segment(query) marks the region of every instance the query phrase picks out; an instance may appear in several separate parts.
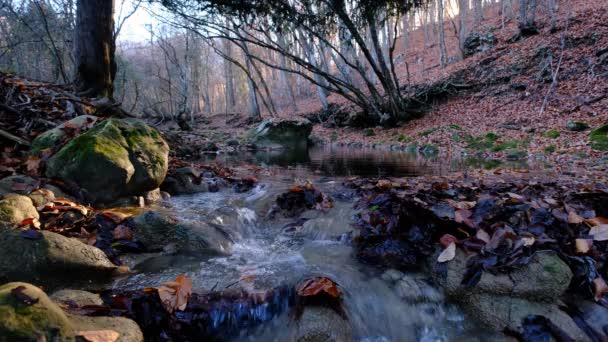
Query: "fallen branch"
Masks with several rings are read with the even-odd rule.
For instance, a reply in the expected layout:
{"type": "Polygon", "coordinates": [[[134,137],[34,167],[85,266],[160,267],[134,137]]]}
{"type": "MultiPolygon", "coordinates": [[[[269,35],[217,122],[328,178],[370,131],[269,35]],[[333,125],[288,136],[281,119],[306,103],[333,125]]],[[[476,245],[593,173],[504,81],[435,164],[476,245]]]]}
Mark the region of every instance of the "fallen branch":
{"type": "Polygon", "coordinates": [[[22,145],[26,146],[30,146],[31,145],[30,142],[26,141],[26,140],[11,134],[11,133],[5,131],[0,129],[0,137],[2,137],[9,140],[22,145]]]}

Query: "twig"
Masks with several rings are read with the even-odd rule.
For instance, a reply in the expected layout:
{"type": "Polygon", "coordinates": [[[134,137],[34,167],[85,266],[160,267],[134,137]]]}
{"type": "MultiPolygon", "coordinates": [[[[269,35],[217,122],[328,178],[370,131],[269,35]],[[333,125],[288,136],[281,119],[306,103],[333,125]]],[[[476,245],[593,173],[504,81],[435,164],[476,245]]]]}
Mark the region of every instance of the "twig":
{"type": "Polygon", "coordinates": [[[2,137],[12,141],[18,144],[25,145],[23,146],[28,146],[32,145],[27,141],[19,137],[15,136],[10,133],[0,129],[0,137],[2,137]]]}
{"type": "Polygon", "coordinates": [[[560,56],[556,68],[555,73],[553,73],[553,77],[552,82],[548,91],[544,98],[543,103],[540,110],[540,114],[543,114],[547,105],[548,100],[550,96],[557,84],[558,75],[561,67],[562,62],[565,49],[566,37],[568,30],[568,21],[567,19],[564,32],[561,37],[560,56]]]}

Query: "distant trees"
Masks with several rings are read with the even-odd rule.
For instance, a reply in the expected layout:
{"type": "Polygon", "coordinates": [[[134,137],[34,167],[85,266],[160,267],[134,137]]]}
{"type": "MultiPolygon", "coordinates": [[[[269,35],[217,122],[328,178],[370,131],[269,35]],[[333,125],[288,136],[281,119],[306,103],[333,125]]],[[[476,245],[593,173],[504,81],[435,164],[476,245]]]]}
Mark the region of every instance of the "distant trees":
{"type": "Polygon", "coordinates": [[[373,1],[281,0],[226,1],[218,0],[163,0],[163,4],[170,10],[195,25],[201,34],[210,39],[221,39],[239,42],[278,53],[292,62],[293,66],[286,66],[269,60],[260,53],[252,52],[251,57],[254,62],[303,77],[318,87],[321,100],[325,103],[323,92],[337,93],[359,107],[362,115],[350,118],[362,124],[390,124],[399,120],[410,119],[417,111],[412,109],[412,103],[403,96],[398,76],[395,71],[394,54],[397,29],[401,16],[413,7],[421,5],[423,0],[373,1]],[[355,59],[336,39],[338,28],[351,37],[352,49],[359,53],[355,59]],[[341,72],[331,72],[327,62],[331,57],[342,68],[341,72]],[[355,84],[345,75],[355,77],[364,85],[355,84]],[[223,17],[229,17],[235,25],[226,25],[223,17]],[[299,46],[303,54],[293,53],[299,46]],[[278,37],[285,37],[289,43],[282,42],[278,37]],[[262,27],[261,22],[269,23],[262,27]],[[383,33],[383,27],[388,31],[383,33]]]}
{"type": "Polygon", "coordinates": [[[538,29],[536,27],[535,20],[536,16],[537,0],[519,0],[519,13],[518,22],[520,31],[523,36],[531,34],[538,33],[538,29]]]}

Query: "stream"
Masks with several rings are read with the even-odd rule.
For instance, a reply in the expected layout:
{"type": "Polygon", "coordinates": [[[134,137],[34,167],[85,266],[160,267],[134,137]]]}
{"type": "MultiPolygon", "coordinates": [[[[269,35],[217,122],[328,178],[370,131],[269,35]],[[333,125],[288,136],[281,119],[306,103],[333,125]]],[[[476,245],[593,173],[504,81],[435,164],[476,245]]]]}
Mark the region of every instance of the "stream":
{"type": "MultiPolygon", "coordinates": [[[[449,302],[424,274],[409,273],[404,274],[394,270],[387,271],[360,263],[356,258],[352,244],[353,229],[351,223],[356,211],[353,207],[354,200],[341,182],[348,176],[394,176],[439,175],[463,169],[467,163],[427,159],[402,153],[360,150],[312,150],[305,156],[298,155],[289,157],[277,154],[219,155],[218,162],[234,166],[240,163],[261,165],[270,169],[271,176],[260,177],[258,186],[245,193],[235,193],[230,187],[216,192],[174,197],[160,204],[182,220],[192,223],[205,222],[229,232],[233,243],[225,255],[207,257],[169,254],[140,255],[129,260],[129,265],[137,274],[119,280],[113,285],[117,289],[137,289],[172,281],[178,274],[184,274],[193,281],[194,292],[202,293],[214,290],[241,289],[251,292],[261,292],[283,285],[295,285],[307,276],[326,276],[338,283],[343,291],[343,303],[355,341],[481,341],[491,339],[492,335],[483,331],[463,314],[456,305],[449,302]],[[295,218],[277,217],[271,220],[265,217],[278,195],[286,191],[298,181],[310,180],[316,188],[335,199],[334,207],[326,212],[310,210],[295,218]]],[[[233,341],[285,341],[293,328],[287,311],[275,317],[264,317],[268,314],[263,307],[255,312],[266,323],[232,334],[233,341]]]]}

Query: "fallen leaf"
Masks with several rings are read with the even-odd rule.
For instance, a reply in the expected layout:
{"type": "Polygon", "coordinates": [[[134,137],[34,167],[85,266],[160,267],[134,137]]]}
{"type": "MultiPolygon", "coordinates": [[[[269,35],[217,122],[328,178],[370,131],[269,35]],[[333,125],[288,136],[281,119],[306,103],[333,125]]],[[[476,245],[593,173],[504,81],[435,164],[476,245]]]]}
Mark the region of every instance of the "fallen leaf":
{"type": "Polygon", "coordinates": [[[296,290],[298,295],[304,297],[316,296],[323,293],[335,298],[341,298],[341,291],[337,284],[332,280],[326,277],[317,277],[308,279],[299,284],[296,290]]]}
{"type": "Polygon", "coordinates": [[[472,209],[478,203],[475,201],[455,201],[447,198],[446,202],[451,206],[456,209],[460,209],[467,210],[472,209]]]}
{"type": "Polygon", "coordinates": [[[23,227],[28,226],[35,227],[33,228],[39,229],[41,225],[38,219],[36,218],[29,218],[24,220],[19,223],[19,227],[23,227]]]}
{"type": "Polygon", "coordinates": [[[594,241],[604,241],[608,240],[608,224],[601,224],[603,225],[598,225],[591,228],[588,235],[592,235],[594,241]]]}
{"type": "Polygon", "coordinates": [[[448,247],[444,249],[438,257],[437,262],[442,263],[453,260],[455,258],[456,252],[456,246],[455,242],[452,242],[448,247]]]}
{"type": "Polygon", "coordinates": [[[593,227],[591,226],[596,226],[604,224],[608,224],[608,220],[607,218],[599,217],[593,217],[595,218],[587,219],[584,221],[588,226],[593,227]]]}
{"type": "Polygon", "coordinates": [[[532,246],[535,242],[535,238],[533,236],[529,236],[527,237],[522,237],[521,239],[523,243],[523,246],[532,246]]]}
{"type": "Polygon", "coordinates": [[[457,238],[452,235],[448,234],[444,234],[440,239],[440,242],[443,247],[446,248],[453,243],[457,242],[458,240],[457,238]]]}
{"type": "Polygon", "coordinates": [[[476,234],[476,239],[477,237],[480,241],[481,240],[486,243],[486,244],[490,242],[491,238],[489,234],[484,230],[483,229],[479,229],[476,234]]]}
{"type": "Polygon", "coordinates": [[[593,244],[593,240],[591,239],[576,239],[575,242],[576,252],[578,253],[585,254],[589,251],[593,244]]]}
{"type": "Polygon", "coordinates": [[[25,163],[26,167],[27,173],[32,176],[38,176],[39,174],[40,165],[42,161],[43,160],[37,157],[31,156],[30,156],[25,163]]]}
{"type": "Polygon", "coordinates": [[[568,215],[568,223],[573,224],[579,224],[583,222],[584,221],[583,217],[579,216],[575,211],[570,211],[568,215]]]}
{"type": "Polygon", "coordinates": [[[90,342],[117,342],[120,336],[118,332],[111,330],[96,330],[94,331],[77,331],[75,335],[82,337],[85,341],[90,342]]]}
{"type": "Polygon", "coordinates": [[[11,295],[18,299],[21,303],[26,305],[29,306],[37,303],[40,300],[37,298],[33,298],[23,292],[26,288],[26,287],[21,285],[11,290],[11,295]]]}
{"type": "Polygon", "coordinates": [[[159,296],[163,305],[168,312],[171,313],[176,310],[183,311],[186,307],[189,299],[192,293],[192,282],[183,275],[180,275],[176,277],[175,281],[166,283],[157,288],[159,296]]]}
{"type": "Polygon", "coordinates": [[[608,293],[608,286],[604,280],[601,276],[597,276],[599,277],[594,280],[593,279],[594,291],[594,296],[596,301],[600,301],[603,297],[604,295],[608,293]]]}

